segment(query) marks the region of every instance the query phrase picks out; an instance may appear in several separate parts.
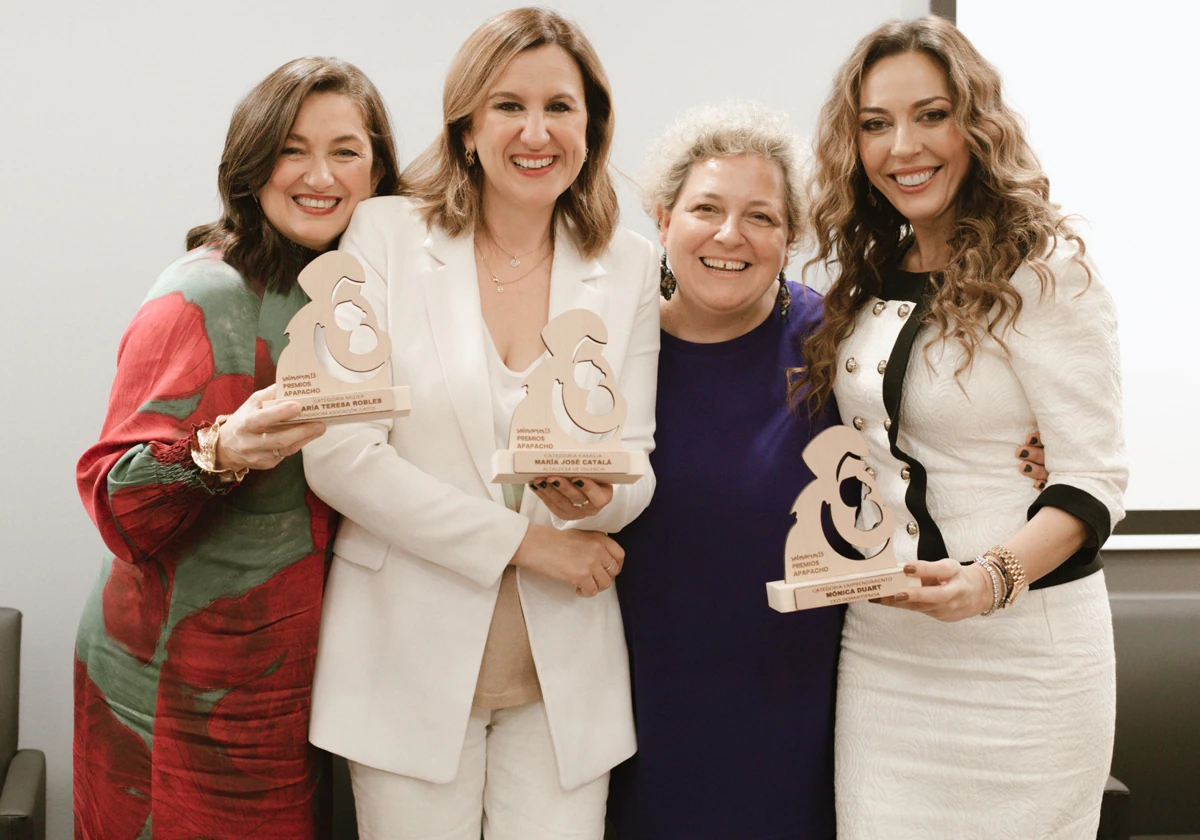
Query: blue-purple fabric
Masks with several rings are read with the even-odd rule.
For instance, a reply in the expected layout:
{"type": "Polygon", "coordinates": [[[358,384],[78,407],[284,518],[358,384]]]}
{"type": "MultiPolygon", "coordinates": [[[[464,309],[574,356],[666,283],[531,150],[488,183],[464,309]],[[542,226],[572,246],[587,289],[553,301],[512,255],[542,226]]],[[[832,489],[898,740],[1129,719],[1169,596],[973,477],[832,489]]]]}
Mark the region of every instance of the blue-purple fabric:
{"type": "Polygon", "coordinates": [[[812,476],[800,457],[811,436],[839,420],[833,405],[811,421],[804,406],[790,411],[786,399],[787,369],[801,365],[801,341],[822,317],[820,296],[792,283],[792,304],[785,319],[775,310],[763,324],[732,341],[699,345],[662,334],[658,390],[656,448],[651,457],[658,484],[650,507],[616,537],[626,550],[624,570],[616,581],[630,654],[638,745],[637,754],[612,772],[609,812],[618,840],[819,840],[835,837],[832,737],[836,673],[843,608],[831,607],[780,615],[768,606],[765,583],[783,578],[785,538],[793,522],[790,507],[812,476]]]}

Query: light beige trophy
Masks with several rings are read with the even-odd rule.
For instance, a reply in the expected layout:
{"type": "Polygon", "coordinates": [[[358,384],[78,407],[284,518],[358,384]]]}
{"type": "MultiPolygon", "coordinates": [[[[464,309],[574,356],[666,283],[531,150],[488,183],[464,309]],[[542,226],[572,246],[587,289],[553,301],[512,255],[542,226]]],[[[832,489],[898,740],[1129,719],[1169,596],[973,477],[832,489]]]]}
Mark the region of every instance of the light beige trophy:
{"type": "Polygon", "coordinates": [[[391,386],[387,368],[391,347],[389,336],[380,328],[370,304],[361,294],[366,281],[363,267],[353,255],[333,250],[316,258],[299,274],[298,282],[311,300],[292,317],[286,329],[290,343],[282,350],[277,366],[277,399],[263,402],[265,407],[284,402],[298,402],[302,411],[292,422],[319,420],[330,423],[403,416],[410,412],[409,388],[391,386]],[[347,306],[358,323],[348,330],[337,323],[334,311],[347,306]],[[352,349],[352,335],[365,331],[371,334],[372,347],[362,350],[352,349]],[[317,352],[322,342],[327,353],[317,352]]]}
{"type": "Polygon", "coordinates": [[[895,557],[892,542],[894,519],[891,510],[875,501],[878,492],[874,477],[863,460],[868,450],[860,433],[852,427],[839,425],[824,430],[805,447],[802,458],[816,477],[801,492],[791,510],[797,518],[788,535],[785,552],[785,580],[767,583],[769,605],[781,613],[892,595],[921,583],[905,575],[895,557]],[[840,484],[850,478],[858,479],[865,488],[862,499],[864,523],[872,510],[878,510],[877,522],[869,527],[859,528],[858,508],[842,502],[840,484]],[[829,544],[822,526],[822,511],[828,506],[834,530],[841,538],[870,557],[849,559],[829,544]]]}
{"type": "Polygon", "coordinates": [[[568,477],[585,476],[604,483],[633,483],[645,473],[646,453],[622,449],[621,429],[627,413],[627,403],[614,387],[614,372],[602,353],[608,334],[600,317],[590,310],[576,309],[559,314],[543,328],[541,335],[549,356],[540,361],[525,381],[526,394],[515,410],[510,429],[509,449],[497,451],[493,457],[493,483],[526,482],[535,477],[554,475],[568,477]],[[576,381],[576,366],[590,363],[603,375],[592,390],[581,386],[576,381]],[[605,391],[611,399],[612,407],[598,415],[588,410],[589,394],[605,391]],[[562,412],[555,410],[556,401],[562,412]]]}

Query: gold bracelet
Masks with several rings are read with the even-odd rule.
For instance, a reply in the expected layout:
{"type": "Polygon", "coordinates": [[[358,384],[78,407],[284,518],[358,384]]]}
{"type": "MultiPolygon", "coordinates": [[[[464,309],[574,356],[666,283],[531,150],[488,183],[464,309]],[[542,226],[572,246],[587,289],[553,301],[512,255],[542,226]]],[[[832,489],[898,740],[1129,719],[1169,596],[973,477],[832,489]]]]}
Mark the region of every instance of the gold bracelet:
{"type": "Polygon", "coordinates": [[[223,470],[216,468],[216,450],[221,425],[228,420],[228,415],[219,415],[210,427],[197,430],[195,441],[190,448],[192,460],[202,473],[216,477],[225,484],[240,482],[249,473],[249,466],[238,470],[227,469],[223,470]]]}
{"type": "Polygon", "coordinates": [[[1012,551],[1000,544],[989,549],[984,555],[995,559],[1008,583],[1008,591],[1005,606],[1011,606],[1015,601],[1020,591],[1027,587],[1027,577],[1021,563],[1012,551]]]}

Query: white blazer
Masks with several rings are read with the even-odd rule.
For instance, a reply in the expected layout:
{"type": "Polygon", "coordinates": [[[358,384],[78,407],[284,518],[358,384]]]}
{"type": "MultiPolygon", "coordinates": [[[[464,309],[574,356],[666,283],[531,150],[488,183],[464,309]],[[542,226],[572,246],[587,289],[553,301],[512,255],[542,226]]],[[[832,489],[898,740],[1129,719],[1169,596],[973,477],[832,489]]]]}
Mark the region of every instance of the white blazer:
{"type": "MultiPolygon", "coordinates": [[[[403,419],[335,425],[304,449],[305,473],[314,492],[343,514],[326,589],[314,681],[310,737],[313,744],[369,766],[442,784],[455,778],[499,583],[530,523],[615,532],[633,520],[648,504],[656,481],[650,471],[635,484],[615,486],[612,502],[594,517],[571,523],[556,520],[533,493],[525,493],[521,515],[504,507],[500,485],[489,483],[495,442],[483,323],[471,235],[452,238],[425,226],[406,197],[383,197],[361,202],[339,247],[359,258],[367,269],[365,294],[392,342],[391,371],[394,385],[409,385],[413,411],[403,419]]],[[[612,587],[593,598],[578,597],[571,587],[519,568],[517,581],[562,783],[570,790],[602,775],[635,751],[627,656],[618,602],[612,587]]],[[[605,321],[609,340],[604,351],[629,406],[623,435],[626,448],[652,451],[659,340],[656,251],[645,239],[623,229],[597,259],[582,258],[565,228],[559,228],[551,277],[549,317],[574,308],[591,309],[605,321]]]]}

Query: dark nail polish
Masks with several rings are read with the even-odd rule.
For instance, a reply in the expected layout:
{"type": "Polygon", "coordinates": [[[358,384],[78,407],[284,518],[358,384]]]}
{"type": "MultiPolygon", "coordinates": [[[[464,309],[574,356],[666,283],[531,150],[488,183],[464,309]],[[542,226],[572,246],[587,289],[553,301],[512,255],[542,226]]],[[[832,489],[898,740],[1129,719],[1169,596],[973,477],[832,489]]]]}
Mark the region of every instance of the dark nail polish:
{"type": "Polygon", "coordinates": [[[1019,457],[1023,459],[1029,457],[1029,450],[1024,449],[1019,453],[1019,457]]]}
{"type": "Polygon", "coordinates": [[[529,488],[535,490],[535,492],[538,488],[536,484],[537,483],[531,482],[528,484],[529,488]]]}
{"type": "Polygon", "coordinates": [[[916,569],[915,565],[911,564],[905,565],[903,570],[905,574],[909,575],[913,575],[916,573],[916,569]]]}
{"type": "Polygon", "coordinates": [[[550,484],[556,488],[560,487],[560,482],[557,480],[552,480],[550,484]]]}
{"type": "Polygon", "coordinates": [[[1022,470],[1026,473],[1031,473],[1032,471],[1032,465],[1026,464],[1022,470]]]}
{"type": "Polygon", "coordinates": [[[576,487],[581,489],[585,486],[582,480],[575,480],[571,483],[576,487]]]}
{"type": "Polygon", "coordinates": [[[1042,481],[1044,482],[1040,482],[1037,486],[1037,489],[1042,490],[1046,489],[1046,482],[1042,481]]]}
{"type": "Polygon", "coordinates": [[[1030,444],[1033,445],[1037,445],[1039,444],[1039,440],[1037,436],[1032,436],[1030,439],[1030,444]]]}
{"type": "Polygon", "coordinates": [[[544,480],[537,485],[541,489],[546,489],[548,483],[544,480]]]}

